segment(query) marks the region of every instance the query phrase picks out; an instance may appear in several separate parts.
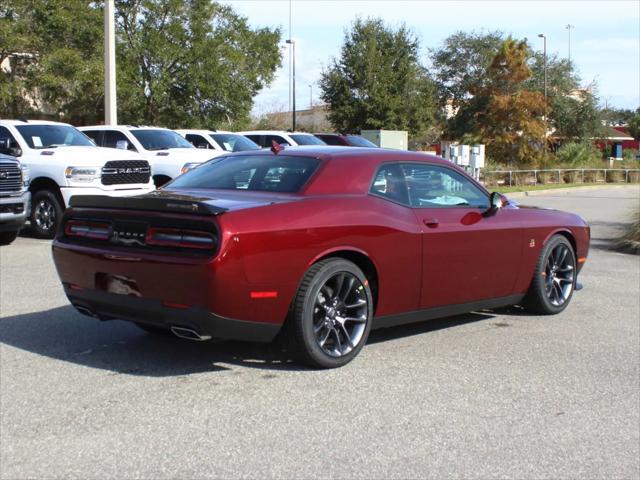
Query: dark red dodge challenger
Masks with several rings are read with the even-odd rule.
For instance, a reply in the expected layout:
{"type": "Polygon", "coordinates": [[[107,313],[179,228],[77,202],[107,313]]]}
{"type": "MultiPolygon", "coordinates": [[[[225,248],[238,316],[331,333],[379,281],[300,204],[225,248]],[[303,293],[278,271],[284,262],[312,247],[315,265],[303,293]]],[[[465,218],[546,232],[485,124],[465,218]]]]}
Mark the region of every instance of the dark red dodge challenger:
{"type": "Polygon", "coordinates": [[[275,149],[221,156],[179,177],[159,191],[137,197],[121,198],[74,196],[53,246],[54,260],[68,298],[80,312],[97,318],[130,320],[147,331],[168,330],[180,337],[196,340],[215,338],[270,342],[280,332],[297,359],[316,367],[338,367],[352,360],[364,346],[371,328],[385,327],[482,309],[519,304],[537,314],[559,314],[569,303],[587,254],[590,234],[589,226],[577,215],[557,211],[518,207],[496,192],[492,194],[450,162],[425,154],[386,150],[333,147],[275,149]]]}

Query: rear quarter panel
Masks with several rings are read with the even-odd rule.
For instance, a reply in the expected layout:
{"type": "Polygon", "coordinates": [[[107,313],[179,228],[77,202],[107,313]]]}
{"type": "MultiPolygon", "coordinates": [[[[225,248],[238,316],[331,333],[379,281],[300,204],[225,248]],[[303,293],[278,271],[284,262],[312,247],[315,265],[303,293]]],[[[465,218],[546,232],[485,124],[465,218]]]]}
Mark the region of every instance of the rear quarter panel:
{"type": "Polygon", "coordinates": [[[415,216],[411,210],[371,196],[364,195],[304,198],[295,202],[237,211],[222,215],[219,219],[222,230],[228,232],[243,262],[246,278],[252,290],[278,292],[278,298],[246,300],[248,307],[246,315],[268,317],[271,321],[284,320],[291,302],[307,269],[318,259],[338,251],[353,251],[363,253],[374,263],[379,279],[379,295],[376,316],[414,310],[418,307],[421,282],[421,237],[415,216]]]}

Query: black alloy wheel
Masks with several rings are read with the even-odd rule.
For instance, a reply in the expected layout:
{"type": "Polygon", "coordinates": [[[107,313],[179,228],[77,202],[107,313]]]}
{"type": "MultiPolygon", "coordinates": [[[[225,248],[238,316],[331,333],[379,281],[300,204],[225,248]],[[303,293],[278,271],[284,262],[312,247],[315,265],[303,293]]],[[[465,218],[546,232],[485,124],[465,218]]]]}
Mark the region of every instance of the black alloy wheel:
{"type": "Polygon", "coordinates": [[[373,299],[368,280],[360,269],[353,263],[341,258],[329,258],[313,265],[305,274],[291,308],[290,314],[285,326],[285,332],[289,349],[301,362],[316,368],[333,368],[343,366],[357,356],[367,340],[371,327],[373,312],[373,299]]]}
{"type": "Polygon", "coordinates": [[[559,235],[555,235],[550,239],[542,250],[530,287],[524,302],[524,306],[533,313],[544,314],[554,314],[559,313],[565,309],[569,303],[575,289],[577,272],[576,267],[576,258],[573,247],[566,237],[559,235]]]}

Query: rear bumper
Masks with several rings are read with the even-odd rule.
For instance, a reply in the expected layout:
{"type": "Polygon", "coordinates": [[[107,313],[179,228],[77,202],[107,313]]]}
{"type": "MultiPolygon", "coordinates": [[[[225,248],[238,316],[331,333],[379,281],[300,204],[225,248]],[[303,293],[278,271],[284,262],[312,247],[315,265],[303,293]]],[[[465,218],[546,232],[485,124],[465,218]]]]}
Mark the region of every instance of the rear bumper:
{"type": "Polygon", "coordinates": [[[111,189],[103,189],[96,187],[62,187],[60,190],[66,207],[68,207],[71,197],[77,195],[94,195],[114,197],[124,197],[145,194],[155,190],[155,187],[153,183],[149,183],[143,187],[133,184],[130,186],[126,184],[111,186],[111,189]]]}
{"type": "Polygon", "coordinates": [[[192,329],[202,336],[220,339],[256,342],[271,342],[280,330],[281,325],[258,322],[253,322],[230,319],[198,307],[178,308],[166,306],[160,300],[142,298],[112,293],[99,290],[87,289],[75,290],[65,283],[64,290],[69,300],[76,308],[80,307],[81,313],[88,314],[87,309],[95,317],[101,320],[119,319],[168,329],[172,327],[180,327],[192,329]]]}

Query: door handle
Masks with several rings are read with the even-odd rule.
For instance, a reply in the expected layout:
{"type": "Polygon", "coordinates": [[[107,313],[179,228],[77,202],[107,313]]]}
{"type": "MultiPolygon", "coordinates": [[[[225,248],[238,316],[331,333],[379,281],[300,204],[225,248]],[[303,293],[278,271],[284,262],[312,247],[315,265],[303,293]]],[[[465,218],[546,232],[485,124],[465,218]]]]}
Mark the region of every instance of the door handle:
{"type": "Polygon", "coordinates": [[[438,219],[434,218],[429,218],[431,219],[424,219],[423,221],[426,226],[430,228],[436,228],[439,224],[439,223],[438,219]]]}

